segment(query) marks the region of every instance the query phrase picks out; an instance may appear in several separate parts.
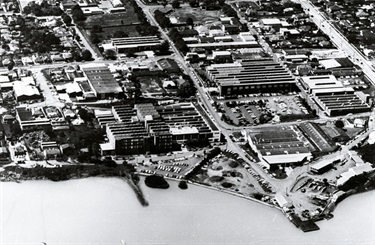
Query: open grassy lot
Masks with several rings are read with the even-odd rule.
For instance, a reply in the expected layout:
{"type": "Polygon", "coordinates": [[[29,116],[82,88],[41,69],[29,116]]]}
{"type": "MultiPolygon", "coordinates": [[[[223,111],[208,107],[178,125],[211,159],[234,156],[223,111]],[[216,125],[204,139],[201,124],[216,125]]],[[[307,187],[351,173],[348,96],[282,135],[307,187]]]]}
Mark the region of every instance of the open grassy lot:
{"type": "Polygon", "coordinates": [[[109,37],[113,37],[113,34],[118,31],[121,31],[125,33],[130,37],[133,37],[140,36],[140,35],[136,29],[136,25],[132,25],[130,26],[123,26],[107,27],[103,28],[102,31],[101,35],[105,38],[109,37]]]}
{"type": "Polygon", "coordinates": [[[154,76],[149,76],[151,77],[144,77],[138,78],[139,81],[141,85],[141,90],[142,94],[147,94],[162,93],[163,91],[163,90],[160,86],[160,80],[158,77],[154,76]]]}
{"type": "Polygon", "coordinates": [[[209,11],[199,8],[193,8],[187,5],[183,5],[183,7],[174,10],[171,15],[173,15],[179,18],[181,22],[182,21],[184,21],[189,17],[193,19],[196,23],[200,22],[213,21],[217,21],[219,17],[222,13],[221,10],[209,11]]]}
{"type": "Polygon", "coordinates": [[[265,194],[270,190],[257,174],[248,166],[238,159],[235,159],[233,154],[229,152],[223,152],[209,162],[206,167],[201,168],[206,172],[201,177],[201,181],[206,184],[222,189],[225,189],[229,191],[237,192],[243,194],[247,196],[253,196],[260,193],[265,194]]]}
{"type": "Polygon", "coordinates": [[[132,6],[128,5],[130,6],[125,7],[128,8],[126,12],[97,15],[89,16],[86,21],[85,26],[88,29],[92,27],[94,25],[98,25],[104,28],[116,26],[123,26],[135,24],[140,23],[136,14],[133,10],[132,6]]]}
{"type": "Polygon", "coordinates": [[[104,38],[111,38],[116,31],[122,31],[129,36],[139,36],[139,34],[136,30],[136,26],[140,24],[138,17],[134,10],[133,6],[130,4],[125,2],[126,12],[115,13],[89,16],[85,22],[85,30],[89,30],[96,25],[101,27],[102,31],[98,35],[104,38]]]}

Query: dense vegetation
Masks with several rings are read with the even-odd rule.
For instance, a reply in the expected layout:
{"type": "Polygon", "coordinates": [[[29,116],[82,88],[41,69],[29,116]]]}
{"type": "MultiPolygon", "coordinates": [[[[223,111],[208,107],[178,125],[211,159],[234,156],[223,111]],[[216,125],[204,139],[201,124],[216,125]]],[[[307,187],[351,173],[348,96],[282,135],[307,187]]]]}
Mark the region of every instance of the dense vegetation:
{"type": "Polygon", "coordinates": [[[184,54],[186,54],[189,50],[189,49],[183,39],[183,38],[180,33],[176,28],[172,28],[169,32],[168,34],[171,39],[174,43],[177,49],[183,53],[184,54]]]}
{"type": "Polygon", "coordinates": [[[375,158],[374,154],[375,150],[375,144],[368,144],[364,145],[359,148],[358,147],[358,152],[362,157],[362,158],[365,162],[369,162],[375,165],[375,158]]]}
{"type": "Polygon", "coordinates": [[[182,181],[178,183],[180,184],[177,186],[181,189],[183,189],[183,190],[188,188],[187,182],[186,181],[182,181]]]}
{"type": "Polygon", "coordinates": [[[164,178],[163,176],[153,175],[149,176],[148,175],[145,179],[145,185],[151,188],[156,188],[165,189],[169,188],[169,184],[168,183],[164,178]]]}
{"type": "Polygon", "coordinates": [[[343,191],[348,191],[361,192],[373,189],[375,188],[375,174],[374,172],[372,173],[365,173],[355,176],[351,178],[343,185],[338,188],[343,191]]]}
{"type": "Polygon", "coordinates": [[[59,16],[64,12],[58,6],[49,4],[47,1],[43,0],[40,5],[35,3],[34,1],[30,2],[27,6],[24,7],[23,12],[25,15],[32,14],[36,16],[59,16]]]}
{"type": "Polygon", "coordinates": [[[22,39],[19,40],[20,48],[25,53],[33,51],[40,53],[50,52],[53,48],[62,49],[60,43],[60,39],[52,32],[51,32],[49,28],[45,27],[39,27],[37,23],[32,23],[30,20],[26,21],[23,17],[19,15],[14,23],[10,23],[10,26],[14,26],[18,25],[20,30],[22,39]],[[22,46],[25,41],[30,48],[22,46]]]}

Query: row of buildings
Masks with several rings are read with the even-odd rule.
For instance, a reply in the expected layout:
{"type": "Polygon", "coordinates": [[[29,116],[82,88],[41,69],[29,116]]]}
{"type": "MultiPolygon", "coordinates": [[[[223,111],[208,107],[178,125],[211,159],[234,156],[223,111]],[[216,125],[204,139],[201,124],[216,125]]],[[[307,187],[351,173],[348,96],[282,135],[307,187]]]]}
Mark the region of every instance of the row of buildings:
{"type": "Polygon", "coordinates": [[[356,92],[353,88],[344,86],[342,82],[338,81],[334,75],[321,75],[319,76],[304,76],[300,78],[301,85],[302,89],[301,94],[303,97],[310,105],[314,109],[318,112],[323,112],[330,116],[334,116],[345,115],[349,113],[358,113],[371,111],[371,106],[367,103],[370,95],[367,95],[362,92],[356,92]]]}

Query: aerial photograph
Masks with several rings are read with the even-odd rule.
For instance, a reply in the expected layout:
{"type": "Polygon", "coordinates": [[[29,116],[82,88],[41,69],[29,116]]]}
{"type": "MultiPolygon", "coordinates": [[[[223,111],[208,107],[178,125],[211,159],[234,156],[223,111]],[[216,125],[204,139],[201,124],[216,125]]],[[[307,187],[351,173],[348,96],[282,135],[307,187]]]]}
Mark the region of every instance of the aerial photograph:
{"type": "Polygon", "coordinates": [[[247,244],[266,245],[375,245],[375,0],[0,0],[0,245],[243,245],[247,244]]]}

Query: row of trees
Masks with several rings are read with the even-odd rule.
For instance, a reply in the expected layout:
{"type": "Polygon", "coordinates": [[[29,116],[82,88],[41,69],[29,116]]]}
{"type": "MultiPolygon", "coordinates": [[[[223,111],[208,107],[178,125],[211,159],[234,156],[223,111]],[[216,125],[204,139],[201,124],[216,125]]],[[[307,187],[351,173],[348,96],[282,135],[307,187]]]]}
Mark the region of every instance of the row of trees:
{"type": "Polygon", "coordinates": [[[235,10],[228,4],[222,4],[224,5],[220,5],[222,6],[222,10],[225,15],[229,17],[233,17],[238,19],[238,16],[236,10],[235,10]]]}
{"type": "Polygon", "coordinates": [[[162,28],[166,28],[171,27],[172,23],[171,25],[170,19],[165,15],[166,14],[160,11],[161,10],[156,10],[155,12],[154,10],[154,15],[155,19],[162,28]]]}
{"type": "Polygon", "coordinates": [[[176,28],[172,28],[169,32],[169,36],[174,43],[177,49],[179,49],[182,53],[186,54],[189,50],[189,49],[183,39],[183,38],[180,33],[176,28]]]}

